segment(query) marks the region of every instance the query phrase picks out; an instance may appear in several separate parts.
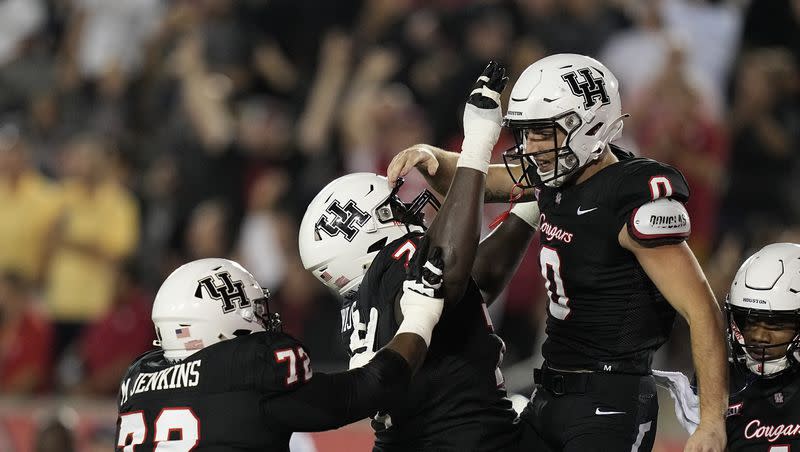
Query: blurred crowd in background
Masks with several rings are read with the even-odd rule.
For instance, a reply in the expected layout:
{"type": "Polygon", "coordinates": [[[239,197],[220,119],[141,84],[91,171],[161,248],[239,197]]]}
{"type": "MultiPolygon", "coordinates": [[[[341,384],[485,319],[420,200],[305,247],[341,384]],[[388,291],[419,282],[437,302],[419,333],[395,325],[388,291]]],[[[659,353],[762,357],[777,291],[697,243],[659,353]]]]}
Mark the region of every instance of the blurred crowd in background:
{"type": "MultiPolygon", "coordinates": [[[[462,137],[460,120],[466,94],[488,60],[497,59],[509,67],[512,84],[525,67],[548,53],[584,53],[602,60],[618,77],[628,118],[620,144],[640,155],[671,163],[685,174],[691,186],[692,245],[721,301],[744,254],[772,240],[800,242],[800,184],[795,183],[800,165],[800,70],[800,1],[581,0],[0,0],[0,394],[50,394],[113,397],[124,369],[154,338],[149,309],[158,284],[180,263],[204,257],[229,257],[242,262],[273,295],[273,308],[282,314],[285,330],[309,344],[317,369],[342,368],[346,359],[337,341],[341,318],[337,300],[302,267],[297,250],[297,228],[308,201],[333,178],[356,170],[383,173],[392,156],[406,147],[423,142],[458,151],[462,137]]],[[[545,310],[535,251],[528,256],[493,314],[508,347],[506,366],[537,354],[534,338],[545,310]]],[[[679,347],[666,347],[663,366],[683,370],[691,366],[684,328],[674,334],[679,347]]],[[[409,197],[424,186],[420,177],[412,175],[401,193],[409,197]]],[[[514,143],[510,136],[502,135],[495,158],[514,143]]],[[[487,223],[503,206],[487,207],[487,223]]]]}

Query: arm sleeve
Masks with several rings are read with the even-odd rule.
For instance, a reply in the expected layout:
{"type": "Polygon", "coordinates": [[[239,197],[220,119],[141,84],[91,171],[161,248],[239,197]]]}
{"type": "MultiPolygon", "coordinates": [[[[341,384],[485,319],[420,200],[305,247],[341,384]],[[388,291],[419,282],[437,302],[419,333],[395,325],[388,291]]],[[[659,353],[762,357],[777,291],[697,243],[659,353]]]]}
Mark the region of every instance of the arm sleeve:
{"type": "Polygon", "coordinates": [[[278,397],[262,400],[262,408],[265,418],[288,431],[320,431],[334,429],[370,416],[382,409],[386,409],[406,389],[411,377],[411,369],[403,357],[392,350],[382,349],[366,366],[345,372],[330,374],[315,374],[314,378],[296,391],[278,397]]]}

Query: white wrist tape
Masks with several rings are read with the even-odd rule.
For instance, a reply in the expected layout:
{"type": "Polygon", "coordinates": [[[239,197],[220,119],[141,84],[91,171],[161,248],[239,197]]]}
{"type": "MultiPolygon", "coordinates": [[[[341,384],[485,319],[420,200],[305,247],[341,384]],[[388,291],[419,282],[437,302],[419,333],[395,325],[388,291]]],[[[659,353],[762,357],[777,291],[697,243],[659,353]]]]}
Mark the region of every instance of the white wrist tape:
{"type": "Polygon", "coordinates": [[[444,304],[444,299],[440,298],[432,298],[410,290],[406,290],[403,295],[400,301],[401,310],[403,314],[404,318],[395,334],[408,333],[416,334],[422,338],[429,347],[433,330],[438,322],[442,312],[444,304]]]}
{"type": "Polygon", "coordinates": [[[465,108],[464,115],[464,140],[462,146],[462,150],[456,167],[469,167],[487,174],[493,148],[499,137],[501,126],[502,116],[500,107],[492,109],[482,109],[468,103],[465,108]]]}
{"type": "Polygon", "coordinates": [[[518,203],[514,205],[510,212],[529,224],[534,230],[538,229],[540,218],[540,212],[537,201],[531,201],[533,202],[518,203]]]}

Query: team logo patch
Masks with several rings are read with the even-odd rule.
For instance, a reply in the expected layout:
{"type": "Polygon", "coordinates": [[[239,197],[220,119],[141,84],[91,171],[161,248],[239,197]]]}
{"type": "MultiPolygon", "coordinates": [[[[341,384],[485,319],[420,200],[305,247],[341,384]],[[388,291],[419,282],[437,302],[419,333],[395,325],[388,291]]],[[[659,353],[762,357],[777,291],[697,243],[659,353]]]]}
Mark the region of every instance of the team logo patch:
{"type": "Polygon", "coordinates": [[[587,110],[598,102],[600,102],[604,105],[610,104],[610,99],[607,92],[604,79],[594,77],[590,68],[586,67],[562,75],[562,79],[568,84],[572,93],[577,96],[583,97],[584,102],[584,106],[587,110]]]}
{"type": "Polygon", "coordinates": [[[244,284],[241,280],[233,281],[230,274],[224,270],[199,281],[194,294],[196,298],[202,298],[202,293],[204,288],[211,299],[222,301],[222,308],[224,313],[233,312],[236,308],[235,302],[238,302],[240,308],[250,307],[251,303],[244,289],[244,284]],[[216,284],[215,280],[219,280],[220,284],[216,284]]]}
{"type": "Polygon", "coordinates": [[[315,225],[315,230],[323,232],[329,236],[332,237],[342,234],[347,241],[352,241],[358,233],[357,227],[364,226],[371,216],[357,207],[355,201],[349,200],[343,207],[339,204],[338,200],[334,200],[326,209],[327,213],[332,214],[332,216],[323,215],[317,221],[315,225]]]}

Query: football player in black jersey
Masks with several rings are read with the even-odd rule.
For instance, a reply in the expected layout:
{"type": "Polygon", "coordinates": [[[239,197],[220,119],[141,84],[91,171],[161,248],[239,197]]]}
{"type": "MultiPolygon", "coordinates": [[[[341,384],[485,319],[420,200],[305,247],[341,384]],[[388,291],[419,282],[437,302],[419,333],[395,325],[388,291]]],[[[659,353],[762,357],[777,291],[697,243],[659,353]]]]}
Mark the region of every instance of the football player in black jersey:
{"type": "MultiPolygon", "coordinates": [[[[776,243],[764,247],[745,261],[737,272],[725,303],[730,351],[730,397],[726,423],[729,452],[782,452],[800,449],[800,399],[797,395],[800,388],[800,245],[791,243],[776,243]]],[[[697,427],[698,417],[695,389],[683,374],[669,372],[657,377],[671,392],[675,403],[678,420],[690,433],[697,427]]]]}
{"type": "MultiPolygon", "coordinates": [[[[481,223],[485,173],[489,166],[490,154],[501,129],[500,93],[505,85],[504,69],[491,63],[477,82],[468,100],[464,115],[465,139],[460,157],[454,164],[452,187],[429,229],[425,229],[420,210],[430,202],[437,204],[436,199],[426,191],[409,204],[403,203],[397,195],[400,184],[389,187],[386,178],[368,173],[351,174],[335,180],[322,190],[308,207],[300,229],[300,251],[305,267],[340,295],[342,300],[342,334],[352,353],[350,368],[359,366],[394,335],[402,318],[396,304],[401,291],[402,275],[410,257],[423,251],[422,237],[443,248],[447,271],[444,278],[445,312],[435,332],[429,354],[400,403],[376,416],[372,424],[376,431],[375,451],[497,451],[513,447],[517,436],[514,413],[505,392],[499,366],[504,345],[494,333],[481,295],[491,300],[502,289],[510,273],[484,271],[477,284],[471,277],[475,257],[491,252],[499,239],[529,241],[533,230],[529,224],[538,221],[538,211],[517,212],[477,249],[481,223]]],[[[521,257],[522,251],[497,259],[492,265],[514,266],[521,257]]]]}
{"type": "Polygon", "coordinates": [[[166,279],[157,293],[152,314],[160,348],[138,357],[123,377],[120,387],[116,450],[120,452],[169,450],[174,451],[288,451],[291,434],[296,431],[317,431],[335,428],[368,416],[378,409],[390,406],[393,399],[403,394],[413,371],[421,364],[444,303],[440,293],[442,271],[441,250],[433,248],[423,268],[423,252],[410,266],[409,279],[404,282],[404,295],[399,303],[404,319],[396,336],[363,367],[340,374],[313,374],[309,353],[300,342],[281,331],[279,318],[268,311],[268,292],[262,289],[252,275],[237,263],[224,259],[201,259],[181,266],[166,279]]]}
{"type": "MultiPolygon", "coordinates": [[[[701,388],[702,422],[687,444],[686,450],[722,451],[725,444],[724,416],[727,399],[727,371],[721,313],[699,265],[685,242],[691,226],[684,204],[690,193],[682,174],[670,166],[644,158],[637,158],[610,143],[621,132],[623,119],[616,77],[598,61],[582,55],[561,54],[546,57],[529,66],[514,85],[505,121],[518,143],[504,155],[507,165],[492,165],[487,173],[486,201],[506,202],[512,193],[524,190],[521,200],[537,200],[541,213],[541,239],[540,264],[550,298],[543,368],[534,372],[538,388],[522,416],[523,442],[531,450],[651,450],[654,441],[658,407],[651,367],[653,353],[668,339],[677,310],[689,323],[694,361],[701,388]]],[[[458,155],[422,144],[400,152],[387,170],[390,183],[417,166],[436,190],[446,194],[458,155]]]]}
{"type": "Polygon", "coordinates": [[[727,418],[728,447],[730,451],[786,452],[800,449],[800,367],[800,244],[776,243],[765,247],[746,260],[737,273],[725,305],[728,317],[728,329],[731,352],[731,393],[727,418]]]}

